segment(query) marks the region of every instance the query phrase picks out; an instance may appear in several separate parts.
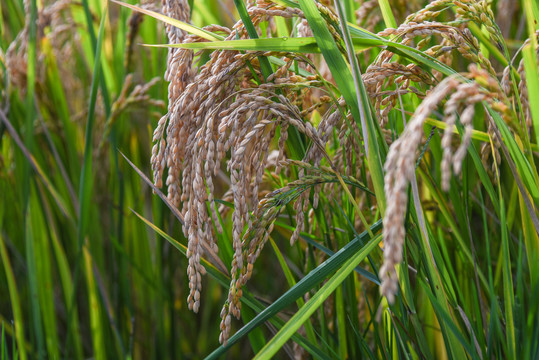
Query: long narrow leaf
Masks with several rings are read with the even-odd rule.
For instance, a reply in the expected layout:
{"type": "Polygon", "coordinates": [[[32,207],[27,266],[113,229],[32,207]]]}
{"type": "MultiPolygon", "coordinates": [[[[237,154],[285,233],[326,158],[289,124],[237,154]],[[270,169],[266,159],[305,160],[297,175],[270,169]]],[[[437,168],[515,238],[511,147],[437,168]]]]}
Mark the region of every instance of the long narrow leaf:
{"type": "MultiPolygon", "coordinates": [[[[145,44],[145,46],[156,47],[194,49],[215,49],[232,50],[255,51],[269,51],[305,53],[320,53],[320,49],[314,37],[283,37],[281,38],[265,38],[237,40],[190,43],[170,44],[145,44]]],[[[355,37],[354,42],[358,50],[363,50],[379,44],[378,40],[360,39],[355,37]]]]}
{"type": "MultiPolygon", "coordinates": [[[[207,358],[208,360],[217,358],[227,351],[230,347],[236,343],[252,329],[259,326],[265,321],[273,317],[280,311],[318,284],[342,265],[346,261],[356,254],[362,247],[363,244],[370,240],[369,233],[365,231],[336,253],[330,258],[313,270],[293,287],[284,294],[276,301],[261,312],[254,319],[239,330],[228,340],[227,344],[220,347],[210,354],[207,358]]],[[[370,231],[374,233],[380,230],[382,226],[382,221],[380,220],[371,226],[370,231]]]]}
{"type": "Polygon", "coordinates": [[[7,252],[2,234],[0,232],[0,257],[2,260],[2,265],[7,278],[11,308],[13,313],[14,322],[13,326],[15,332],[15,336],[21,360],[26,360],[27,358],[24,333],[24,320],[22,315],[21,304],[18,290],[16,285],[14,273],[7,252]]]}
{"type": "Polygon", "coordinates": [[[342,266],[332,278],[295,314],[271,341],[267,343],[265,347],[256,355],[255,359],[265,360],[271,358],[280,348],[312,314],[324,302],[355,268],[370,252],[374,250],[381,240],[380,235],[373,239],[364,247],[342,265],[342,266]]]}
{"type": "Polygon", "coordinates": [[[336,83],[350,110],[355,121],[367,128],[368,139],[364,138],[363,140],[369,143],[365,145],[368,149],[367,158],[369,168],[373,181],[377,202],[382,213],[384,213],[385,205],[385,193],[383,187],[383,180],[382,159],[378,148],[376,135],[374,130],[376,125],[371,112],[367,95],[362,81],[357,78],[360,93],[357,94],[354,78],[347,64],[339,50],[336,43],[313,0],[299,0],[300,6],[304,13],[309,23],[310,27],[336,83]],[[361,99],[362,103],[360,104],[358,99],[361,99]]]}
{"type": "Polygon", "coordinates": [[[185,23],[181,21],[150,10],[146,9],[133,5],[128,4],[120,1],[114,0],[109,0],[115,3],[133,10],[150,16],[156,19],[183,30],[189,33],[191,33],[200,37],[211,41],[215,41],[222,40],[223,37],[208,31],[189,24],[185,23]]]}

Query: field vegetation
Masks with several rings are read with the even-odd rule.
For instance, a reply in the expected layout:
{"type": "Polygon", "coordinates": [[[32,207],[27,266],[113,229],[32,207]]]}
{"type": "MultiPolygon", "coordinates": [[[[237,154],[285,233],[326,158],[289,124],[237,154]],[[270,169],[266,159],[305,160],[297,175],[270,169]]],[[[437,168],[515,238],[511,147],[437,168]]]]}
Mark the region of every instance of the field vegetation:
{"type": "Polygon", "coordinates": [[[181,359],[216,358],[373,359],[539,359],[539,47],[539,6],[536,0],[201,0],[123,1],[91,0],[1,0],[0,15],[0,359],[181,359]]]}

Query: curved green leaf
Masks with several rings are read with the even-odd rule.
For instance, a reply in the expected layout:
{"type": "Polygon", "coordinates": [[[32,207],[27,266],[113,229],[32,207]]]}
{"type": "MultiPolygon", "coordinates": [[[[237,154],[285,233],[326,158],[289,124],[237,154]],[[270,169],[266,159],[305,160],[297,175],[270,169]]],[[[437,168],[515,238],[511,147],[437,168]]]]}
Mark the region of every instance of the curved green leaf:
{"type": "Polygon", "coordinates": [[[189,33],[199,36],[203,38],[211,41],[215,41],[224,39],[224,37],[181,21],[150,10],[146,9],[133,5],[128,4],[120,1],[114,0],[109,0],[115,3],[120,5],[150,16],[156,19],[164,22],[168,24],[176,27],[189,33]]]}
{"type": "Polygon", "coordinates": [[[270,359],[284,344],[301,326],[322,304],[335,290],[364,258],[372,251],[376,248],[382,239],[381,235],[378,235],[352,257],[346,261],[333,277],[295,314],[277,334],[253,359],[270,359]]]}
{"type": "MultiPolygon", "coordinates": [[[[328,276],[339,268],[359,251],[368,245],[363,246],[370,238],[369,233],[365,231],[327,260],[312,271],[271,305],[266,308],[261,312],[250,322],[244,326],[229,339],[226,345],[221,346],[209,355],[206,360],[216,359],[227,351],[233,345],[246,335],[253,329],[259,326],[264,322],[274,317],[280,311],[295,301],[302,296],[308,291],[324,280],[328,276]]],[[[378,231],[382,228],[382,219],[371,226],[370,231],[374,233],[378,231]]]]}

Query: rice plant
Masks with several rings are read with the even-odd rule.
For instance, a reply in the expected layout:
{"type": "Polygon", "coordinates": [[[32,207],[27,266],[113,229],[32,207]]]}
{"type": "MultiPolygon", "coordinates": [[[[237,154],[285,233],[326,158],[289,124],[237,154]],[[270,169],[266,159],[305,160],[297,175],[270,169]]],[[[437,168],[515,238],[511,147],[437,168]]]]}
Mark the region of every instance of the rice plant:
{"type": "Polygon", "coordinates": [[[2,358],[277,358],[356,359],[365,358],[530,359],[539,357],[539,279],[539,176],[537,170],[539,147],[539,6],[535,0],[414,0],[318,1],[314,0],[200,1],[172,0],[136,2],[14,0],[0,5],[0,187],[0,254],[2,261],[0,310],[2,358]]]}

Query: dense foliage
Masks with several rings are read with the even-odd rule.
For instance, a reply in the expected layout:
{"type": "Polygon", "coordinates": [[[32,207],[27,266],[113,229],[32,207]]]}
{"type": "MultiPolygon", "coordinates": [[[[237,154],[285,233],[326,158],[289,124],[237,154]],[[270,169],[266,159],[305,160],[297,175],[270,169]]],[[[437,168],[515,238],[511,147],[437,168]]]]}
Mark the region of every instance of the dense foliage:
{"type": "Polygon", "coordinates": [[[0,284],[1,358],[248,358],[371,358],[530,359],[539,357],[539,174],[537,170],[539,149],[539,6],[535,0],[412,0],[317,1],[313,0],[203,1],[169,0],[132,4],[94,0],[10,0],[0,3],[0,284]]]}

